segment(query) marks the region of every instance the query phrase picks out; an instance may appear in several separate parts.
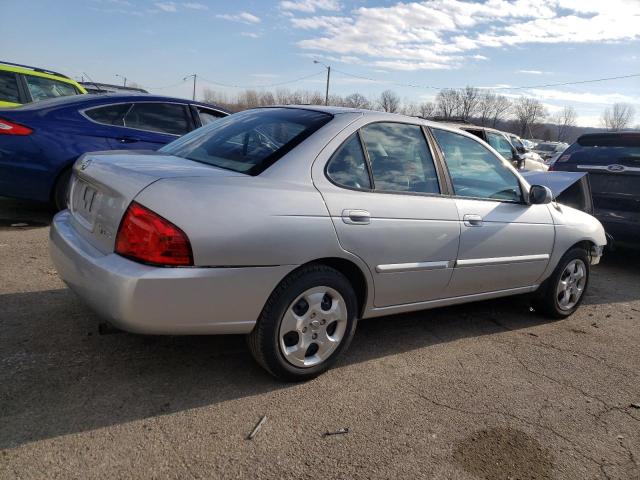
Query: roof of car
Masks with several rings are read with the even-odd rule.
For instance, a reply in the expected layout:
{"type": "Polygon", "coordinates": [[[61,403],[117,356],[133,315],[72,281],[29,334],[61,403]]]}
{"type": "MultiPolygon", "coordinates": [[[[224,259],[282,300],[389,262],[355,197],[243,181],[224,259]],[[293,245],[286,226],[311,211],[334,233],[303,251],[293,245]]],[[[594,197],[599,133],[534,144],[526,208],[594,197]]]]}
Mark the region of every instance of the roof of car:
{"type": "Polygon", "coordinates": [[[85,94],[54,98],[31,103],[16,108],[19,110],[36,110],[74,105],[84,105],[88,106],[115,103],[147,101],[151,102],[155,101],[187,103],[192,103],[198,105],[207,106],[228,113],[226,109],[218,106],[197,101],[157,95],[140,93],[105,93],[101,94],[85,94]]]}

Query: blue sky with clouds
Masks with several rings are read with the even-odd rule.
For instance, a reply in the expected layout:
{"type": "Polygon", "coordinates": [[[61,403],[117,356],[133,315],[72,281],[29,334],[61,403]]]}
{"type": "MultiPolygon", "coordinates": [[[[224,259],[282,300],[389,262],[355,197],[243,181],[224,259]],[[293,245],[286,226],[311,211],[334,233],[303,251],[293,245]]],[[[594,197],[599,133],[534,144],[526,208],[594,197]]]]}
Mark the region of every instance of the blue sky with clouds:
{"type": "MultiPolygon", "coordinates": [[[[118,73],[156,93],[190,97],[191,85],[182,78],[195,72],[202,78],[198,90],[208,87],[231,94],[238,90],[213,83],[254,87],[285,82],[310,75],[307,79],[281,85],[291,89],[324,90],[324,68],[312,63],[315,58],[333,66],[331,90],[344,95],[357,91],[372,97],[391,87],[406,101],[430,101],[438,91],[427,86],[445,87],[476,86],[484,87],[531,86],[640,73],[640,0],[436,0],[417,2],[342,0],[223,1],[141,0],[0,0],[4,39],[0,47],[0,59],[46,67],[78,77],[84,72],[96,81],[115,84],[118,73]]],[[[551,113],[569,104],[577,110],[580,124],[597,126],[602,109],[617,101],[635,104],[637,113],[635,123],[640,123],[640,77],[608,82],[502,91],[505,95],[531,95],[543,101],[551,113]]]]}

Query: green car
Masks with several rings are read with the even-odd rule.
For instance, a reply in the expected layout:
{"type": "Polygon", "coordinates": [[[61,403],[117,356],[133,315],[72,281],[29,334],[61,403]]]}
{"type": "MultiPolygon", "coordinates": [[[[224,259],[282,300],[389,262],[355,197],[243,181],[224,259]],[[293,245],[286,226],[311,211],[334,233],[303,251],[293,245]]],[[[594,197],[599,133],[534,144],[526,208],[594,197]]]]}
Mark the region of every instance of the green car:
{"type": "Polygon", "coordinates": [[[80,84],[64,75],[44,69],[0,61],[0,107],[13,107],[50,98],[81,94],[88,93],[80,84]]]}

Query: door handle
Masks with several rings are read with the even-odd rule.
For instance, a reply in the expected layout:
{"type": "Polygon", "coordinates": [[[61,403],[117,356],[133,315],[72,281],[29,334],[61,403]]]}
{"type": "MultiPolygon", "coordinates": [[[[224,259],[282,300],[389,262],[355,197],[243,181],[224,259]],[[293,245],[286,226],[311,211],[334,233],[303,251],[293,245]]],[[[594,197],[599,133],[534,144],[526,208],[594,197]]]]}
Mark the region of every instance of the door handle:
{"type": "Polygon", "coordinates": [[[345,209],[342,213],[342,218],[345,224],[360,225],[365,225],[370,223],[371,216],[369,212],[365,210],[361,210],[355,209],[353,210],[349,209],[345,209]]]}
{"type": "Polygon", "coordinates": [[[134,143],[140,141],[136,138],[132,137],[120,137],[122,138],[118,138],[118,142],[121,143],[134,143]]]}
{"type": "Polygon", "coordinates": [[[483,225],[483,219],[480,215],[474,214],[465,214],[463,218],[464,224],[465,226],[474,227],[478,227],[483,225]]]}

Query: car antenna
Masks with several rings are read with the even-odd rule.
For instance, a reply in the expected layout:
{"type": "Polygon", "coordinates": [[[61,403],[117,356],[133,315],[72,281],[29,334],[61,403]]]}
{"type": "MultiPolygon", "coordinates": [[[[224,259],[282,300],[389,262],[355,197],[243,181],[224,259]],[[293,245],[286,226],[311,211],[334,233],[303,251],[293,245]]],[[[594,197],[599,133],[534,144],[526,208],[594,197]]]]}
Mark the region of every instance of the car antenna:
{"type": "Polygon", "coordinates": [[[94,85],[99,91],[103,91],[107,92],[107,91],[103,89],[95,82],[94,82],[88,74],[85,73],[87,72],[82,72],[84,76],[85,76],[89,79],[90,83],[94,85]]]}

